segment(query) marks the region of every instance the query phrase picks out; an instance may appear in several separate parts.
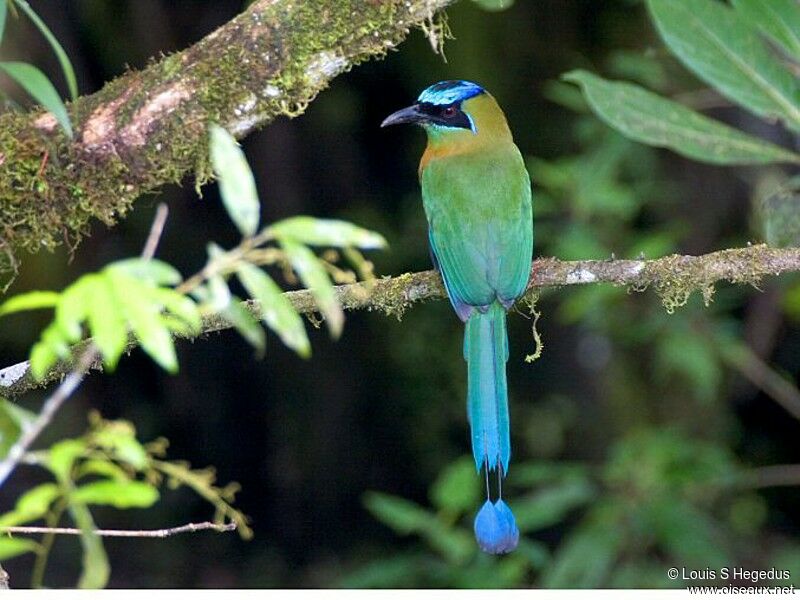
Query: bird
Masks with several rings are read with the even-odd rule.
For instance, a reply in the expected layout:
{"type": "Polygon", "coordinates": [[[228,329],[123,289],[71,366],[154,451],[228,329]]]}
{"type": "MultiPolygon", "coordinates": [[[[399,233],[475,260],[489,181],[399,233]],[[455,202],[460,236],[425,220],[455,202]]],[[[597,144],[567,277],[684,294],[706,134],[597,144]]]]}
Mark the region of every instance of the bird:
{"type": "Polygon", "coordinates": [[[509,355],[506,314],[526,289],[531,270],[533,250],[533,213],[530,177],[501,108],[493,96],[477,83],[465,80],[440,81],[425,89],[412,105],[390,114],[380,127],[403,124],[421,125],[427,135],[427,146],[421,158],[418,172],[428,229],[428,237],[433,265],[440,272],[452,307],[465,326],[463,353],[467,366],[467,408],[473,456],[478,473],[485,469],[486,501],[476,515],[473,527],[479,548],[489,554],[504,554],[515,549],[520,538],[514,515],[502,497],[502,481],[509,469],[511,455],[506,365],[509,355]],[[489,475],[497,480],[497,498],[493,503],[489,475]]]}

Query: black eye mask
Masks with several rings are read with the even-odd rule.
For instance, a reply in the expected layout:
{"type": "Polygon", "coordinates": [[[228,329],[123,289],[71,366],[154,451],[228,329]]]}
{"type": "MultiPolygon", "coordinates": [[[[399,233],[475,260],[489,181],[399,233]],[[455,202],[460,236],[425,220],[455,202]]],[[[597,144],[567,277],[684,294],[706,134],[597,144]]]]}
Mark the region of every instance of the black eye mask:
{"type": "Polygon", "coordinates": [[[463,128],[469,130],[473,129],[471,120],[466,113],[461,110],[460,102],[446,105],[438,105],[424,102],[418,104],[418,108],[419,112],[425,115],[430,123],[442,126],[454,128],[463,128]]]}

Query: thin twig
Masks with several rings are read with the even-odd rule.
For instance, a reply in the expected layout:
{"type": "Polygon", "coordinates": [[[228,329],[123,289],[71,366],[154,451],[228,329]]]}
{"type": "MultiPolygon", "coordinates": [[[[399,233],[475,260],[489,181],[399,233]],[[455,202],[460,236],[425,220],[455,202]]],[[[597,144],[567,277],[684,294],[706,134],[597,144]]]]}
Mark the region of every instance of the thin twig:
{"type": "Polygon", "coordinates": [[[787,465],[773,465],[755,468],[745,472],[742,476],[741,481],[744,486],[754,488],[779,487],[789,487],[800,486],[800,464],[791,464],[787,465]]]}
{"type": "Polygon", "coordinates": [[[722,355],[725,361],[759,389],[765,393],[779,404],[796,419],[800,420],[800,391],[797,386],[772,368],[745,344],[735,344],[722,349],[722,355]]]}
{"type": "Polygon", "coordinates": [[[157,208],[153,223],[152,223],[149,234],[141,254],[141,257],[146,260],[151,260],[154,256],[163,232],[168,215],[168,206],[164,203],[160,203],[157,208]]]}
{"type": "Polygon", "coordinates": [[[30,446],[51,421],[54,415],[80,384],[84,378],[87,371],[96,357],[95,345],[90,344],[89,349],[84,352],[74,370],[65,378],[52,395],[46,399],[40,412],[32,423],[24,429],[20,437],[11,448],[5,458],[0,463],[0,487],[19,463],[22,457],[30,446]]]}
{"type": "MultiPolygon", "coordinates": [[[[234,522],[222,524],[210,522],[203,522],[199,523],[190,523],[176,527],[152,530],[129,530],[97,529],[92,532],[101,537],[146,538],[163,538],[180,534],[208,530],[219,532],[230,532],[236,530],[237,526],[234,522]]],[[[0,533],[29,535],[40,534],[73,535],[82,535],[82,530],[78,528],[23,526],[0,527],[0,533]]]]}
{"type": "MultiPolygon", "coordinates": [[[[96,347],[90,340],[81,345],[76,364],[70,367],[70,370],[53,394],[46,399],[39,414],[22,432],[19,438],[10,449],[4,459],[0,463],[0,487],[4,483],[19,463],[23,456],[31,445],[52,420],[55,414],[81,383],[89,370],[99,361],[99,354],[96,347]]],[[[166,205],[161,204],[158,209],[141,256],[146,260],[152,258],[159,241],[167,215],[166,205]]]]}

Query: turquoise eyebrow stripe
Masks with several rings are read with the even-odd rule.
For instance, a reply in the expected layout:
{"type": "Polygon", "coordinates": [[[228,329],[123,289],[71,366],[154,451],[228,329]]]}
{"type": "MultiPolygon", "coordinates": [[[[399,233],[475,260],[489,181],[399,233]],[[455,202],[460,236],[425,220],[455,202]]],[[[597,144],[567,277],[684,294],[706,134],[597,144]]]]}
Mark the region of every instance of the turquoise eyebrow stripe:
{"type": "Polygon", "coordinates": [[[484,89],[479,85],[473,82],[462,80],[454,80],[436,83],[423,91],[418,98],[418,102],[423,102],[438,105],[446,105],[462,101],[483,93],[484,89]]]}

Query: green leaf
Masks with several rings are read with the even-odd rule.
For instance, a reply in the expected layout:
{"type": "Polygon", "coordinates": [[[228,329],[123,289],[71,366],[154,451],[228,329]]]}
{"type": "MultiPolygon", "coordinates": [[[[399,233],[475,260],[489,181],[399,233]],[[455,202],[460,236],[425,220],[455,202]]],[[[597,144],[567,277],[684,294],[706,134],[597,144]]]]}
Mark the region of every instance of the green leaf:
{"type": "Polygon", "coordinates": [[[148,466],[148,458],[147,451],[136,438],[136,430],[129,421],[116,420],[118,421],[103,421],[102,426],[93,432],[92,442],[110,453],[113,458],[127,463],[139,471],[148,466]]]}
{"type": "Polygon", "coordinates": [[[593,499],[595,495],[593,488],[588,481],[580,479],[574,479],[546,488],[531,496],[517,500],[513,505],[518,527],[523,532],[537,531],[559,523],[573,510],[584,505],[593,499]]]}
{"type": "Polygon", "coordinates": [[[768,515],[768,506],[765,499],[756,493],[745,494],[734,499],[731,504],[728,519],[729,526],[738,534],[753,536],[758,535],[761,529],[766,523],[768,515]]]}
{"type": "Polygon", "coordinates": [[[263,271],[248,263],[243,263],[237,266],[237,274],[242,284],[250,295],[260,303],[262,320],[280,337],[283,343],[303,357],[310,357],[311,350],[310,343],[306,334],[302,319],[274,281],[263,271]]]}
{"type": "Polygon", "coordinates": [[[732,0],[733,5],[738,13],[746,20],[757,27],[773,41],[784,49],[788,55],[800,61],[800,4],[795,0],[732,0]]]}
{"type": "Polygon", "coordinates": [[[783,294],[782,303],[784,311],[796,322],[800,321],[800,283],[796,283],[788,287],[783,294]]]}
{"type": "Polygon", "coordinates": [[[479,504],[480,500],[482,481],[476,474],[474,462],[471,457],[463,457],[447,467],[434,482],[430,491],[431,502],[438,508],[452,511],[458,514],[472,510],[479,504]]]}
{"type": "Polygon", "coordinates": [[[660,335],[654,349],[655,353],[654,362],[657,378],[666,385],[673,384],[677,381],[684,381],[691,392],[698,400],[709,403],[717,397],[725,380],[720,354],[717,347],[718,341],[706,332],[692,331],[687,328],[675,328],[671,327],[660,335]]]}
{"type": "Polygon", "coordinates": [[[2,40],[4,35],[5,27],[7,16],[7,0],[0,0],[0,43],[2,40]]]}
{"type": "Polygon", "coordinates": [[[76,459],[81,456],[86,449],[86,445],[84,441],[77,439],[68,439],[56,443],[48,450],[47,466],[59,481],[64,481],[69,479],[69,474],[76,459]]]}
{"type": "Polygon", "coordinates": [[[244,237],[252,236],[257,232],[260,216],[260,206],[256,187],[253,175],[245,156],[234,138],[224,128],[212,123],[209,128],[211,160],[214,171],[218,179],[221,196],[225,207],[229,215],[244,237]]]}
{"type": "Polygon", "coordinates": [[[93,442],[106,450],[116,459],[127,463],[139,471],[147,466],[149,461],[147,451],[135,437],[135,430],[131,423],[124,421],[110,421],[105,423],[103,427],[94,433],[93,442]]]}
{"type": "Polygon", "coordinates": [[[722,531],[710,518],[686,502],[669,499],[661,499],[648,506],[645,512],[647,529],[670,554],[673,559],[683,564],[704,564],[714,569],[730,563],[731,559],[722,539],[722,531]]]}
{"type": "Polygon", "coordinates": [[[156,288],[150,291],[151,298],[169,312],[185,322],[191,334],[197,334],[201,331],[202,319],[197,304],[190,298],[174,290],[167,288],[156,288]]]}
{"type": "Polygon", "coordinates": [[[69,116],[64,104],[53,85],[39,69],[26,63],[18,62],[0,62],[0,70],[2,70],[18,84],[44,108],[52,113],[69,138],[73,138],[73,132],[69,116]]]}
{"type": "Polygon", "coordinates": [[[38,414],[21,407],[10,401],[3,399],[2,402],[7,413],[19,424],[22,429],[26,429],[28,427],[35,421],[38,416],[38,414]]]}
{"type": "Polygon", "coordinates": [[[13,538],[6,536],[2,536],[0,539],[0,561],[4,561],[28,552],[34,552],[39,548],[39,544],[31,540],[20,538],[13,538]]]}
{"type": "Polygon", "coordinates": [[[62,293],[56,308],[55,319],[56,324],[67,340],[74,343],[81,339],[83,334],[82,323],[86,318],[94,293],[94,288],[101,284],[96,274],[89,274],[80,278],[66,289],[62,293]]]}
{"type": "Polygon", "coordinates": [[[476,551],[474,536],[459,528],[451,528],[431,515],[432,520],[426,530],[418,532],[429,545],[443,556],[447,562],[457,565],[465,563],[476,551]]]}
{"type": "Polygon", "coordinates": [[[337,338],[341,335],[344,321],[344,313],[336,297],[335,291],[329,275],[320,261],[309,248],[288,238],[281,238],[280,243],[291,265],[304,284],[311,292],[315,299],[318,308],[325,319],[332,337],[337,338]]]}
{"type": "Polygon", "coordinates": [[[58,356],[54,349],[44,341],[39,341],[32,347],[29,359],[32,377],[39,382],[49,370],[58,360],[58,356]]]}
{"type": "MultiPolygon", "coordinates": [[[[198,307],[191,299],[171,289],[159,286],[179,283],[182,279],[181,274],[169,264],[159,261],[134,258],[113,263],[100,272],[83,276],[57,297],[55,321],[44,331],[40,340],[33,348],[31,354],[31,372],[35,378],[40,378],[60,359],[68,361],[72,358],[69,344],[79,341],[83,336],[82,322],[88,321],[89,329],[107,367],[113,371],[128,342],[128,325],[132,329],[145,351],[167,370],[173,372],[178,369],[171,331],[185,335],[197,334],[201,326],[201,318],[198,307]]],[[[21,309],[26,306],[52,305],[53,296],[39,292],[28,298],[11,299],[11,309],[21,309]]]]}
{"type": "Polygon", "coordinates": [[[718,0],[648,0],[649,9],[658,30],[665,42],[681,61],[700,78],[716,88],[729,99],[758,115],[769,119],[780,118],[792,129],[800,130],[800,82],[772,56],[760,38],[736,12],[718,0]]]}
{"type": "Polygon", "coordinates": [[[56,354],[59,358],[65,361],[70,361],[72,357],[68,344],[68,340],[64,336],[57,323],[51,323],[43,332],[41,339],[41,341],[49,346],[56,354]]]}
{"type": "Polygon", "coordinates": [[[130,480],[129,474],[117,464],[106,459],[89,459],[81,462],[77,469],[76,476],[76,480],[86,476],[93,475],[101,476],[104,478],[119,481],[130,480]]]}
{"type": "Polygon", "coordinates": [[[655,59],[650,53],[644,53],[639,50],[618,50],[612,52],[607,59],[608,71],[615,76],[642,84],[646,87],[660,91],[665,90],[670,79],[663,62],[655,59]]]}
{"type": "Polygon", "coordinates": [[[118,460],[126,462],[136,469],[141,470],[145,468],[149,463],[149,458],[147,452],[140,442],[132,437],[127,439],[122,439],[114,446],[115,456],[118,460]]]}
{"type": "Polygon", "coordinates": [[[473,539],[462,530],[449,528],[432,514],[415,503],[405,499],[390,495],[374,492],[370,492],[364,496],[364,503],[366,507],[376,518],[402,535],[416,533],[425,538],[430,545],[446,557],[448,561],[458,564],[464,562],[474,551],[475,547],[473,539]]]}
{"type": "MultiPolygon", "coordinates": [[[[55,307],[60,297],[59,293],[51,291],[32,291],[11,298],[4,302],[0,307],[0,316],[17,312],[55,307]]],[[[0,5],[4,5],[4,2],[0,2],[0,5]]]]}
{"type": "MultiPolygon", "coordinates": [[[[565,539],[560,544],[549,569],[545,571],[542,584],[544,588],[593,588],[604,587],[603,584],[615,561],[623,540],[623,530],[619,523],[607,521],[605,517],[596,521],[585,522],[565,539]]],[[[593,512],[592,516],[607,512],[604,506],[593,512]]]]}
{"type": "Polygon", "coordinates": [[[155,259],[131,258],[114,262],[107,267],[106,270],[120,271],[133,278],[162,286],[167,285],[176,285],[182,281],[182,277],[179,271],[166,262],[155,259]]]}
{"type": "Polygon", "coordinates": [[[416,503],[399,497],[377,492],[368,492],[364,498],[364,503],[367,509],[380,521],[402,535],[407,535],[413,532],[421,530],[429,523],[432,516],[416,503]]]}
{"type": "Polygon", "coordinates": [[[591,107],[602,120],[628,137],[640,142],[654,146],[668,148],[686,157],[717,164],[729,165],[780,162],[800,163],[800,156],[787,150],[745,134],[735,129],[697,113],[679,104],[661,97],[633,84],[607,81],[588,72],[579,70],[567,73],[562,77],[581,86],[591,107]]]}
{"type": "MultiPolygon", "coordinates": [[[[212,309],[216,312],[220,312],[226,309],[232,303],[232,296],[227,283],[223,277],[218,274],[208,278],[208,297],[203,301],[210,303],[212,309]]],[[[207,247],[208,254],[211,261],[215,260],[224,255],[225,251],[215,243],[211,242],[207,247]]]]}
{"type": "Polygon", "coordinates": [[[800,564],[800,544],[787,540],[770,553],[770,562],[776,570],[785,570],[791,574],[786,583],[793,584],[796,588],[800,583],[800,573],[797,572],[796,565],[800,564]]]}
{"type": "Polygon", "coordinates": [[[514,0],[473,0],[474,3],[484,10],[490,12],[497,12],[505,10],[509,8],[514,4],[514,0]]]}
{"type": "Polygon", "coordinates": [[[43,483],[31,489],[21,496],[17,502],[15,510],[22,514],[26,515],[28,521],[37,519],[43,517],[48,511],[50,506],[61,494],[59,487],[53,483],[43,483]]]}
{"type": "Polygon", "coordinates": [[[10,403],[4,399],[0,399],[0,459],[4,458],[8,453],[11,448],[18,439],[22,431],[21,425],[12,413],[8,410],[10,403]]]}
{"type": "Polygon", "coordinates": [[[387,247],[386,239],[378,233],[362,228],[346,221],[321,219],[305,216],[298,216],[279,221],[268,228],[276,238],[290,238],[307,245],[318,246],[345,247],[357,247],[363,249],[378,249],[387,247]]]}
{"type": "Polygon", "coordinates": [[[93,287],[93,296],[87,304],[89,325],[93,341],[102,354],[104,364],[110,371],[114,370],[127,344],[128,338],[127,328],[119,306],[119,302],[112,286],[112,280],[108,277],[98,277],[96,283],[93,287]]]}
{"type": "Polygon", "coordinates": [[[336,583],[336,587],[346,589],[399,588],[408,587],[414,580],[414,575],[426,567],[429,559],[417,554],[405,555],[407,554],[392,553],[386,557],[373,559],[362,566],[343,572],[341,577],[336,583]]]}
{"type": "Polygon", "coordinates": [[[194,329],[183,320],[171,314],[164,314],[159,317],[161,322],[171,335],[178,337],[191,338],[197,335],[197,330],[194,329]]]}
{"type": "Polygon", "coordinates": [[[118,299],[126,319],[143,350],[158,364],[168,372],[175,373],[179,369],[173,341],[169,329],[162,318],[158,306],[148,301],[148,294],[151,290],[128,275],[113,269],[109,274],[113,281],[118,299]]]}
{"type": "Polygon", "coordinates": [[[205,300],[215,312],[220,312],[226,309],[232,302],[232,295],[227,283],[223,277],[217,275],[209,278],[207,286],[207,299],[205,300]]]}
{"type": "Polygon", "coordinates": [[[159,498],[158,490],[151,485],[140,481],[112,480],[103,480],[86,484],[76,488],[70,495],[70,500],[77,500],[88,505],[109,505],[119,509],[138,508],[147,508],[153,505],[159,498]]]}
{"type": "MultiPolygon", "coordinates": [[[[502,589],[515,588],[528,581],[527,574],[531,566],[526,557],[520,551],[519,546],[513,553],[495,558],[481,555],[477,560],[471,561],[467,567],[461,570],[455,581],[454,587],[472,589],[502,589]]],[[[520,547],[524,545],[524,540],[520,540],[520,547]]],[[[453,571],[452,567],[448,565],[447,569],[453,571]]],[[[475,546],[474,538],[471,543],[475,546]]]]}
{"type": "Polygon", "coordinates": [[[240,299],[236,297],[231,297],[232,301],[223,309],[221,313],[235,328],[244,339],[252,346],[256,349],[259,355],[263,355],[266,347],[266,341],[264,331],[258,321],[252,315],[241,303],[240,299]]]}
{"type": "Polygon", "coordinates": [[[68,342],[60,328],[57,322],[52,322],[44,331],[39,341],[32,348],[30,357],[31,373],[36,380],[40,380],[56,362],[60,359],[66,362],[71,361],[72,357],[68,342]]]}
{"type": "Polygon", "coordinates": [[[90,511],[87,506],[73,497],[68,509],[77,526],[81,529],[81,542],[83,550],[82,571],[78,584],[81,589],[93,589],[102,588],[107,585],[110,573],[110,565],[101,538],[94,531],[96,527],[90,511]]]}
{"type": "Polygon", "coordinates": [[[14,0],[15,4],[26,14],[39,30],[49,43],[60,64],[63,73],[68,86],[70,96],[73,101],[77,99],[78,95],[77,83],[74,70],[68,56],[61,45],[44,22],[33,10],[25,0],[14,0]]]}
{"type": "Polygon", "coordinates": [[[43,518],[49,511],[51,504],[62,494],[60,489],[55,483],[45,483],[34,487],[21,496],[17,501],[14,510],[0,516],[0,527],[14,526],[23,524],[43,518]]]}

